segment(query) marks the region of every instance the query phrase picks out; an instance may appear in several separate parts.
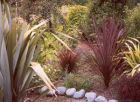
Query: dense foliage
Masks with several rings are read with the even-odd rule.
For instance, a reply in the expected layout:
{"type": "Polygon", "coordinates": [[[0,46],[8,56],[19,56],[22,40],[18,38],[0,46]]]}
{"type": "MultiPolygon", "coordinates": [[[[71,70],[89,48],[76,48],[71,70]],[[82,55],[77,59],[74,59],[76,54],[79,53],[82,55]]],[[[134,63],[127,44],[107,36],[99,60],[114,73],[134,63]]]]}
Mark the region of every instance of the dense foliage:
{"type": "Polygon", "coordinates": [[[67,26],[66,24],[67,30],[67,32],[69,32],[73,34],[73,33],[76,34],[81,26],[84,25],[86,25],[87,16],[88,12],[88,8],[84,6],[76,5],[77,6],[73,6],[67,7],[69,11],[68,12],[67,17],[68,15],[67,20],[67,24],[66,22],[67,26]]]}
{"type": "Polygon", "coordinates": [[[140,27],[139,29],[140,25],[140,11],[139,13],[140,9],[140,5],[138,4],[137,6],[130,10],[127,10],[127,15],[126,19],[125,19],[128,31],[129,36],[134,37],[139,37],[140,35],[140,27]]]}

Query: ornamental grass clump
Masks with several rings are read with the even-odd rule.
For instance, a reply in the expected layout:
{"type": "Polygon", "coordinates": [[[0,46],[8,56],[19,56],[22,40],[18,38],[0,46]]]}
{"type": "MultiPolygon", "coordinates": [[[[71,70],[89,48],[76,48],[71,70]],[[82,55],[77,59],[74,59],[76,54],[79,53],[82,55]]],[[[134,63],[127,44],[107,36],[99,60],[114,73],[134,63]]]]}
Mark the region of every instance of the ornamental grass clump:
{"type": "Polygon", "coordinates": [[[123,67],[123,62],[124,62],[121,54],[120,53],[121,50],[124,43],[125,33],[124,27],[122,22],[117,20],[118,19],[111,18],[109,18],[103,22],[100,26],[97,26],[95,23],[95,33],[96,35],[95,42],[87,41],[88,46],[90,46],[92,53],[93,51],[92,57],[93,61],[92,61],[94,65],[98,68],[103,77],[104,82],[106,87],[109,87],[109,84],[111,80],[113,75],[114,75],[117,70],[123,67]]]}
{"type": "Polygon", "coordinates": [[[76,70],[76,63],[78,60],[78,54],[77,54],[74,52],[67,50],[63,50],[65,51],[61,51],[58,56],[60,64],[62,68],[62,72],[63,71],[67,73],[75,72],[76,70]]]}
{"type": "Polygon", "coordinates": [[[125,56],[124,58],[126,62],[127,62],[130,67],[129,66],[129,70],[125,71],[127,72],[133,76],[135,73],[139,73],[140,71],[140,41],[138,39],[134,38],[129,38],[131,39],[127,40],[126,44],[125,42],[128,51],[126,51],[124,52],[125,56]]]}

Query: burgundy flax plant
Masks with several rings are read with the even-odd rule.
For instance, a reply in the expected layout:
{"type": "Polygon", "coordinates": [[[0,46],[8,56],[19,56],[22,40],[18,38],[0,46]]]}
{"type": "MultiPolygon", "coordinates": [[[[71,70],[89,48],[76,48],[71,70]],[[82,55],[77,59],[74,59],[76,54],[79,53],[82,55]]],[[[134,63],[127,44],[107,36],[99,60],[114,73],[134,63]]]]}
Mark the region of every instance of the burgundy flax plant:
{"type": "Polygon", "coordinates": [[[60,64],[62,68],[62,70],[66,72],[67,73],[75,72],[76,70],[76,63],[78,60],[78,54],[74,52],[68,50],[64,50],[60,52],[58,56],[60,64]]]}
{"type": "Polygon", "coordinates": [[[88,41],[87,43],[91,50],[94,54],[92,57],[93,57],[95,65],[99,70],[100,73],[102,74],[103,78],[106,88],[108,88],[112,77],[115,73],[115,71],[122,67],[123,67],[123,61],[124,63],[122,56],[119,52],[120,52],[124,41],[125,35],[123,23],[112,17],[111,17],[106,20],[99,26],[95,24],[95,34],[96,32],[95,42],[88,41]]]}

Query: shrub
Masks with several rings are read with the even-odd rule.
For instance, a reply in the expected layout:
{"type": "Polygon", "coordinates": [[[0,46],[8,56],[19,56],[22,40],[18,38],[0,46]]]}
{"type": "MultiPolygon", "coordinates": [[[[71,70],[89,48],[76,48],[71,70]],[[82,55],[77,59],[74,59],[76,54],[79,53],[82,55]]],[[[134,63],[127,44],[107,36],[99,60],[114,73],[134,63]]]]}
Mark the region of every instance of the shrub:
{"type": "Polygon", "coordinates": [[[58,40],[56,40],[56,38],[52,36],[53,35],[47,32],[45,32],[45,38],[44,36],[42,40],[41,38],[37,47],[36,54],[34,57],[34,61],[35,60],[42,64],[46,64],[50,62],[57,61],[57,59],[56,55],[57,51],[59,51],[60,50],[62,46],[61,43],[60,44],[58,40]],[[57,43],[57,47],[56,45],[57,43]]]}
{"type": "Polygon", "coordinates": [[[76,63],[78,60],[78,54],[75,53],[68,50],[63,50],[65,51],[61,51],[58,56],[60,64],[62,68],[62,72],[63,71],[67,73],[73,72],[77,70],[75,69],[76,67],[76,63]]]}
{"type": "Polygon", "coordinates": [[[87,0],[71,0],[74,1],[78,4],[84,5],[85,4],[89,1],[87,0]]]}
{"type": "Polygon", "coordinates": [[[20,2],[21,7],[19,7],[20,12],[20,16],[27,20],[28,21],[30,21],[29,18],[30,15],[33,14],[38,15],[36,16],[41,16],[43,18],[50,18],[53,14],[55,18],[59,18],[62,15],[58,13],[61,13],[58,11],[59,7],[61,7],[63,5],[73,4],[72,0],[62,0],[64,1],[58,0],[60,1],[56,0],[48,0],[50,1],[46,0],[38,0],[40,1],[36,0],[21,0],[21,4],[20,2]],[[24,13],[21,11],[24,10],[24,13]]]}
{"type": "Polygon", "coordinates": [[[130,76],[124,76],[121,80],[123,81],[119,81],[122,83],[120,83],[119,94],[121,102],[139,102],[140,100],[140,74],[139,73],[133,76],[134,77],[130,76]]]}
{"type": "Polygon", "coordinates": [[[88,79],[83,76],[81,76],[77,74],[71,74],[71,72],[68,76],[67,75],[65,79],[64,86],[66,86],[68,88],[76,88],[78,90],[82,89],[89,90],[92,88],[93,84],[90,79],[88,79]]]}
{"type": "MultiPolygon", "coordinates": [[[[96,19],[96,23],[99,24],[105,20],[106,18],[114,16],[119,18],[122,19],[125,17],[125,6],[121,6],[123,5],[120,3],[115,3],[115,4],[111,2],[112,0],[93,0],[89,0],[88,7],[89,10],[87,20],[87,24],[86,26],[82,28],[82,32],[84,29],[85,34],[88,36],[90,34],[96,33],[94,32],[96,31],[92,28],[94,27],[93,23],[94,19],[96,19]],[[107,2],[102,2],[101,4],[101,1],[105,1],[107,2]]],[[[119,1],[117,0],[113,0],[114,1],[119,1]]],[[[94,36],[93,34],[92,36],[94,36]]]]}
{"type": "Polygon", "coordinates": [[[69,6],[62,6],[62,11],[61,9],[62,14],[66,20],[66,29],[65,29],[67,33],[70,33],[74,35],[72,36],[77,36],[73,34],[77,34],[79,30],[79,29],[81,26],[86,24],[87,20],[88,8],[85,6],[77,5],[71,6],[73,5],[69,6]]]}
{"type": "Polygon", "coordinates": [[[100,0],[101,5],[102,4],[106,2],[110,2],[114,4],[118,4],[119,3],[123,5],[125,5],[127,1],[128,0],[100,0]]]}
{"type": "MultiPolygon", "coordinates": [[[[90,0],[89,5],[89,11],[90,9],[89,14],[89,18],[93,20],[93,18],[96,18],[97,22],[98,23],[102,22],[105,18],[106,20],[106,17],[114,16],[116,17],[123,18],[125,14],[125,9],[124,5],[122,8],[122,5],[119,3],[115,3],[115,6],[114,3],[113,3],[109,0],[103,0],[107,2],[104,2],[104,3],[99,0],[94,0],[96,1],[90,0]]],[[[91,21],[90,21],[91,23],[93,22],[91,21]]]]}
{"type": "Polygon", "coordinates": [[[137,72],[139,71],[140,67],[140,41],[139,40],[135,38],[131,38],[130,40],[127,40],[126,44],[128,51],[124,52],[125,56],[124,58],[126,61],[130,66],[131,67],[130,70],[127,71],[130,72],[132,76],[133,75],[137,72]]]}
{"type": "Polygon", "coordinates": [[[123,59],[119,53],[121,50],[123,44],[124,38],[124,28],[122,24],[122,22],[120,22],[113,18],[109,18],[99,26],[96,25],[95,30],[96,30],[96,34],[95,43],[88,41],[88,46],[90,47],[94,54],[92,55],[93,59],[93,63],[95,63],[95,66],[98,68],[102,75],[104,80],[105,86],[108,87],[111,80],[112,76],[114,72],[115,71],[123,66],[123,59]]]}
{"type": "Polygon", "coordinates": [[[129,36],[134,37],[139,37],[140,35],[140,11],[139,13],[140,9],[140,5],[139,3],[136,7],[130,10],[127,10],[127,16],[125,20],[128,32],[129,36]]]}
{"type": "Polygon", "coordinates": [[[127,4],[130,8],[134,8],[139,2],[140,4],[140,0],[127,0],[127,4]]]}

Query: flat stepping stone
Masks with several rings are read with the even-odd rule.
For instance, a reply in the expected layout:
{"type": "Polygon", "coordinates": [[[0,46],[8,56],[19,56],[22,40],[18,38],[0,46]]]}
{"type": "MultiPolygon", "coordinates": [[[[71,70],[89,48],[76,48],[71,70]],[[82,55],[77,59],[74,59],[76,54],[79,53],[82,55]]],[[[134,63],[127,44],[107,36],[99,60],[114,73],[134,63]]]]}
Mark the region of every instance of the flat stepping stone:
{"type": "Polygon", "coordinates": [[[95,98],[96,98],[96,93],[94,92],[87,92],[85,95],[87,102],[94,102],[95,98]]]}
{"type": "Polygon", "coordinates": [[[81,90],[74,93],[73,98],[78,99],[79,99],[83,98],[85,94],[85,90],[83,89],[81,89],[81,90]]]}

